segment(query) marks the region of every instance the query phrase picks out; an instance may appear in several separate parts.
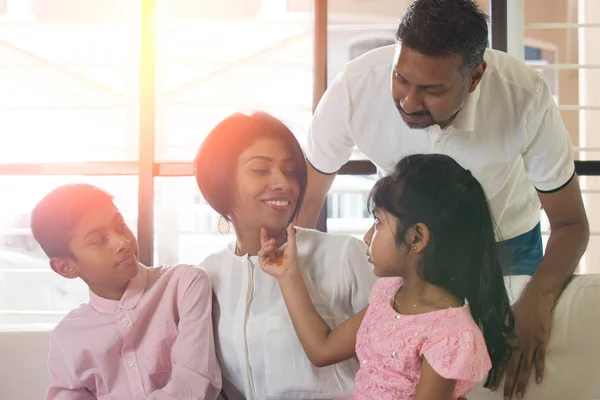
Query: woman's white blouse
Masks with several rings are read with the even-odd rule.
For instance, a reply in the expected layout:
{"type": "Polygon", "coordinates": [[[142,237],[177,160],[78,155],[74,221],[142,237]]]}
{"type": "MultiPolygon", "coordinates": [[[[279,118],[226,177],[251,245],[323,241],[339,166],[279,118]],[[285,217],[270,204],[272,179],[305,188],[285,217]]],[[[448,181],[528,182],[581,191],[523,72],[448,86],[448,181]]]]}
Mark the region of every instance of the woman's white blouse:
{"type": "MultiPolygon", "coordinates": [[[[213,317],[215,326],[215,340],[223,377],[223,390],[229,400],[300,399],[338,399],[352,395],[354,376],[359,367],[356,359],[323,368],[314,367],[307,357],[295,333],[276,279],[263,272],[258,264],[257,257],[236,256],[234,242],[229,247],[206,258],[201,265],[210,275],[215,296],[213,317]]],[[[367,247],[363,242],[351,236],[327,234],[317,231],[297,228],[297,243],[300,265],[310,296],[318,312],[332,328],[338,325],[368,305],[368,301],[372,286],[376,279],[366,255],[367,247]]]]}

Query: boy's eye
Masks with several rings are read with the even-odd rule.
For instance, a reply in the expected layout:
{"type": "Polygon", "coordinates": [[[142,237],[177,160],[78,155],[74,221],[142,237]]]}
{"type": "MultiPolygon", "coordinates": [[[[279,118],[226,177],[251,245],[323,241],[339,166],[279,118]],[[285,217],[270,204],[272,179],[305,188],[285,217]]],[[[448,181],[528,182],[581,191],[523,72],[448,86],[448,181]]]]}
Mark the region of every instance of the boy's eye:
{"type": "Polygon", "coordinates": [[[97,245],[101,244],[104,240],[104,237],[97,237],[99,238],[95,238],[92,242],[93,245],[97,245]]]}

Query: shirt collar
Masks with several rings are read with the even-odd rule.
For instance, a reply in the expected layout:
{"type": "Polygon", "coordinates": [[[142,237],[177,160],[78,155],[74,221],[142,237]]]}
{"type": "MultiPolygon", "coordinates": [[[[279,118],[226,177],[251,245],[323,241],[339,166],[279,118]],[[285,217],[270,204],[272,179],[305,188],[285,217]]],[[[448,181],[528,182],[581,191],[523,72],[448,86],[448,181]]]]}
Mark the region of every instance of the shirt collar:
{"type": "Polygon", "coordinates": [[[130,281],[121,299],[119,300],[113,300],[100,297],[90,290],[89,295],[90,296],[89,305],[97,311],[103,314],[112,314],[118,309],[132,309],[136,307],[143,294],[145,293],[148,279],[148,271],[146,266],[139,264],[138,274],[130,281]]]}
{"type": "Polygon", "coordinates": [[[480,93],[481,81],[473,93],[469,93],[466,100],[464,105],[459,111],[454,120],[450,125],[453,129],[463,131],[473,131],[475,128],[475,121],[477,108],[477,104],[480,96],[480,93]]]}

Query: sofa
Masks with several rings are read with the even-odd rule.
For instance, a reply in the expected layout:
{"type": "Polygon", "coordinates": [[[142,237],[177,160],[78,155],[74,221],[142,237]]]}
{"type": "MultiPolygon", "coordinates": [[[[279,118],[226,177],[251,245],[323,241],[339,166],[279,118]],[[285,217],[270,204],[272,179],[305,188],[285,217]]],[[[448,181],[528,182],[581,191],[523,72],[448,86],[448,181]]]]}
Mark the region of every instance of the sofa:
{"type": "MultiPolygon", "coordinates": [[[[600,274],[575,276],[563,293],[554,311],[553,328],[548,348],[544,383],[537,385],[532,378],[524,400],[600,400],[600,310],[600,274]]],[[[42,400],[49,381],[46,369],[46,359],[48,350],[50,327],[27,327],[27,331],[14,327],[0,331],[0,356],[3,361],[0,365],[0,400],[42,400]]],[[[512,301],[516,300],[529,278],[524,276],[512,276],[505,281],[512,301]]],[[[502,400],[502,386],[495,394],[479,386],[468,395],[468,400],[502,400]]]]}

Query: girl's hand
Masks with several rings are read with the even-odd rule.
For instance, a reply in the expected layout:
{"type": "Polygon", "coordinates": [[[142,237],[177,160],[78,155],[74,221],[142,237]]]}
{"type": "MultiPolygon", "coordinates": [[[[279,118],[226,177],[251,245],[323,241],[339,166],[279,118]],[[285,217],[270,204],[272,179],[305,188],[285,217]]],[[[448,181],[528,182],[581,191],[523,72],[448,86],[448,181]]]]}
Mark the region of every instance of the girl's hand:
{"type": "Polygon", "coordinates": [[[296,245],[295,230],[293,223],[287,226],[287,245],[284,250],[275,247],[275,239],[269,238],[266,229],[262,227],[260,236],[261,244],[261,249],[258,254],[259,265],[263,271],[279,280],[284,277],[291,275],[299,271],[298,266],[298,258],[296,245]]]}

